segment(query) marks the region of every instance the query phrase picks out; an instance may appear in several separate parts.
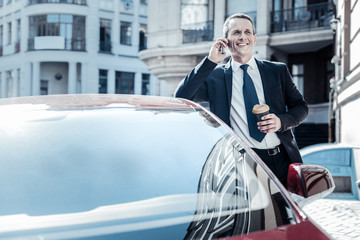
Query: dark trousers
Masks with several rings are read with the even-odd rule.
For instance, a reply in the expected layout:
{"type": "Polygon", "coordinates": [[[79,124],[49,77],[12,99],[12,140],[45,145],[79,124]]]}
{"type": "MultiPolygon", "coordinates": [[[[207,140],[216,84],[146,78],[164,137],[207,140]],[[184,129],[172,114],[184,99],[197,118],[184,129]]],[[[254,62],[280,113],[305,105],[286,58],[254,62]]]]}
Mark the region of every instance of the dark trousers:
{"type": "Polygon", "coordinates": [[[291,162],[285,149],[282,144],[278,147],[280,147],[280,152],[275,155],[272,156],[267,153],[267,151],[257,149],[253,149],[259,156],[263,161],[272,171],[275,175],[285,187],[286,189],[287,185],[287,181],[288,169],[291,162]]]}

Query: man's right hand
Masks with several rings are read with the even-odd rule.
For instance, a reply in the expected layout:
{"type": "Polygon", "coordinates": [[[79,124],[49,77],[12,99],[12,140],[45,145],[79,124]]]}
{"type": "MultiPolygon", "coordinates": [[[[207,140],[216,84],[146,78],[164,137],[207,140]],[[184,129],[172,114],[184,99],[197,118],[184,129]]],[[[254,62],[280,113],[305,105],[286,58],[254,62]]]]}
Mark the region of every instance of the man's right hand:
{"type": "Polygon", "coordinates": [[[225,52],[221,53],[221,45],[224,49],[226,48],[228,44],[228,40],[224,37],[220,37],[222,38],[218,38],[216,42],[214,42],[210,50],[208,58],[211,61],[218,64],[222,62],[224,59],[226,55],[226,53],[225,52]]]}

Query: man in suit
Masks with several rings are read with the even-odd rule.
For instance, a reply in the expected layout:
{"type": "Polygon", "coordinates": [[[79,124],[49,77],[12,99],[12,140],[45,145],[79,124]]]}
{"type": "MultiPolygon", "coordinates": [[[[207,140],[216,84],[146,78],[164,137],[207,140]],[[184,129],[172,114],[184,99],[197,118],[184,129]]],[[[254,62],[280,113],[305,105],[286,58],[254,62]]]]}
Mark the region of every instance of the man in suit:
{"type": "Polygon", "coordinates": [[[209,101],[210,110],[231,127],[262,159],[284,185],[286,186],[289,163],[301,163],[302,161],[297,144],[291,129],[299,125],[306,117],[308,113],[308,105],[294,84],[285,64],[258,60],[253,57],[253,51],[256,41],[255,29],[251,18],[244,14],[234,14],[225,21],[223,28],[223,37],[218,38],[213,44],[207,57],[191,71],[179,85],[175,92],[175,97],[180,97],[196,101],[209,101]],[[249,104],[252,100],[260,104],[266,103],[270,108],[270,113],[262,117],[262,121],[258,122],[251,116],[249,104]],[[226,56],[221,48],[228,48],[232,57],[227,64],[219,66],[226,56]]]}

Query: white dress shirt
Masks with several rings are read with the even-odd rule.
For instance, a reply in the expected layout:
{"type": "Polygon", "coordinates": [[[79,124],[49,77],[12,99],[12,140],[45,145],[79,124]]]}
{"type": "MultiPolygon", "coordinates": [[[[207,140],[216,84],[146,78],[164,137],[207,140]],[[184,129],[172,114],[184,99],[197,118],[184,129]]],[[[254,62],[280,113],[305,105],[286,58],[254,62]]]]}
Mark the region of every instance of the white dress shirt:
{"type": "MultiPolygon", "coordinates": [[[[276,133],[267,133],[261,144],[250,136],[247,121],[247,117],[245,107],[243,92],[243,76],[244,72],[240,67],[241,64],[231,59],[231,63],[233,75],[231,107],[230,114],[230,122],[233,129],[235,133],[239,135],[250,147],[260,149],[266,149],[273,148],[281,143],[281,142],[276,133]]],[[[259,69],[253,56],[247,63],[249,66],[247,70],[249,75],[253,81],[257,94],[260,104],[266,104],[265,100],[262,82],[259,69]]]]}

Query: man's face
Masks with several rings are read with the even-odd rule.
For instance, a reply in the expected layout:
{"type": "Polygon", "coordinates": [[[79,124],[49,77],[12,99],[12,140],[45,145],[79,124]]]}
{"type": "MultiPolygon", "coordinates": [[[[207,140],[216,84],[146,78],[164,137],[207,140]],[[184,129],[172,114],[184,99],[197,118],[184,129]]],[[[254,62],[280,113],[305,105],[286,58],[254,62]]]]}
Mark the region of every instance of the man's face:
{"type": "Polygon", "coordinates": [[[250,21],[246,19],[242,18],[236,18],[230,20],[228,35],[229,44],[228,45],[230,51],[233,58],[238,61],[241,59],[248,61],[252,57],[253,49],[255,45],[256,41],[256,35],[254,34],[252,25],[250,21]]]}

